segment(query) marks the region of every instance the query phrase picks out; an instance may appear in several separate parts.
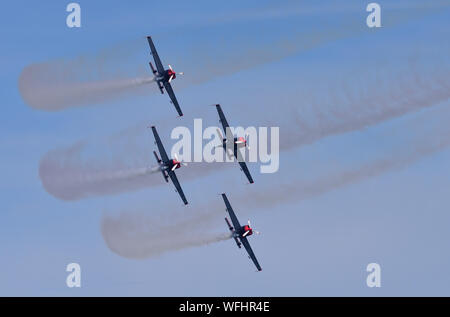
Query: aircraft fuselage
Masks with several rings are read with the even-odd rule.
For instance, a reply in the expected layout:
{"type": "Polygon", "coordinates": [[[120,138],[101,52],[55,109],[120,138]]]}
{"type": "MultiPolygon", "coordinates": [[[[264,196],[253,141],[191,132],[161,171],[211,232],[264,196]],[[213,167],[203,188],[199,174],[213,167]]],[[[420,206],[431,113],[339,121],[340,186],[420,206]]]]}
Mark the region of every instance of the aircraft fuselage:
{"type": "MultiPolygon", "coordinates": [[[[236,154],[239,147],[240,148],[247,146],[247,141],[242,137],[234,137],[233,141],[234,143],[233,148],[234,154],[236,154]]],[[[227,145],[228,141],[226,138],[223,138],[222,145],[225,150],[227,149],[227,145]]]]}
{"type": "Polygon", "coordinates": [[[248,231],[248,233],[244,236],[249,236],[253,234],[253,230],[249,225],[245,225],[238,228],[234,228],[232,229],[232,233],[233,237],[239,238],[243,237],[246,232],[248,231]]]}
{"type": "Polygon", "coordinates": [[[165,163],[160,159],[155,151],[154,150],[154,154],[157,161],[159,165],[160,169],[167,183],[168,179],[168,173],[170,170],[174,170],[177,169],[181,167],[181,162],[175,159],[172,159],[165,163]]]}
{"type": "Polygon", "coordinates": [[[164,82],[169,82],[170,77],[174,76],[173,77],[172,80],[176,78],[176,74],[173,70],[169,69],[167,69],[162,75],[157,72],[155,75],[155,78],[157,82],[166,83],[164,82]]]}
{"type": "Polygon", "coordinates": [[[160,162],[161,168],[161,169],[166,171],[174,169],[174,170],[179,168],[181,167],[181,163],[174,159],[171,159],[170,161],[165,164],[162,162],[160,162]]]}

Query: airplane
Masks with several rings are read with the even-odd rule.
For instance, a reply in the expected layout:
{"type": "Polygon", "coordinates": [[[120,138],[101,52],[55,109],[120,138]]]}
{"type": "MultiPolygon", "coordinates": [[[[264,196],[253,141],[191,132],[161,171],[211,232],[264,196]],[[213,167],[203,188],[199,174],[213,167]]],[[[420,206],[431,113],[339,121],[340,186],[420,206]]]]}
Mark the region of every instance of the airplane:
{"type": "Polygon", "coordinates": [[[171,100],[171,102],[175,107],[179,115],[179,116],[183,116],[181,109],[175,95],[171,85],[171,81],[176,78],[176,75],[183,75],[183,72],[177,73],[172,69],[171,65],[168,65],[169,69],[165,69],[159,57],[153,42],[151,36],[146,36],[151,50],[151,55],[153,55],[154,61],[156,66],[156,70],[151,62],[148,62],[155,77],[155,80],[162,94],[164,94],[164,87],[167,92],[171,100]]]}
{"type": "Polygon", "coordinates": [[[250,246],[249,242],[246,238],[254,233],[259,234],[259,232],[251,228],[250,220],[248,221],[248,225],[241,226],[231,206],[225,193],[222,193],[222,197],[226,206],[226,209],[230,216],[232,223],[231,225],[227,217],[224,218],[226,222],[238,247],[241,248],[241,245],[245,245],[244,246],[249,255],[249,257],[254,263],[258,271],[261,271],[262,269],[258,262],[254,253],[250,246]]]}
{"type": "Polygon", "coordinates": [[[160,160],[155,150],[153,152],[158,163],[162,174],[166,182],[168,182],[168,178],[170,177],[176,189],[179,194],[185,205],[189,204],[188,203],[178,180],[174,171],[179,168],[183,165],[186,166],[187,164],[179,161],[177,155],[175,155],[175,159],[169,159],[159,136],[155,127],[151,126],[154,136],[161,158],[160,160]]]}
{"type": "Polygon", "coordinates": [[[236,158],[237,159],[241,169],[244,173],[250,183],[254,183],[254,182],[245,162],[238,160],[238,149],[244,147],[248,148],[247,139],[242,137],[234,137],[232,134],[227,121],[221,108],[220,104],[216,104],[216,108],[218,112],[221,123],[223,127],[224,133],[226,137],[224,137],[219,129],[217,129],[218,135],[222,139],[222,143],[221,147],[223,147],[228,156],[227,145],[228,141],[232,142],[234,144],[233,149],[233,153],[236,158]],[[228,140],[229,136],[230,140],[228,140]]]}

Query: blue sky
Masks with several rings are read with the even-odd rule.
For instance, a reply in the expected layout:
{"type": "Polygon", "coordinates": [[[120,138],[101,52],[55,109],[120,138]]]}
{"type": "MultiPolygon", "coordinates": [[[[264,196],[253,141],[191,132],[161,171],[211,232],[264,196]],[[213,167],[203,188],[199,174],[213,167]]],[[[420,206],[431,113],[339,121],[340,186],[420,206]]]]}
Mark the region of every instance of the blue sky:
{"type": "MultiPolygon", "coordinates": [[[[312,2],[229,1],[219,4],[208,1],[186,2],[136,2],[132,7],[119,1],[81,1],[82,28],[70,29],[65,26],[65,3],[55,1],[37,5],[19,1],[5,5],[4,27],[0,31],[3,38],[0,80],[3,100],[3,113],[1,123],[2,209],[0,295],[108,295],[193,296],[202,295],[235,296],[363,295],[450,295],[449,278],[445,272],[450,263],[447,253],[449,234],[448,230],[449,150],[443,150],[352,184],[338,187],[307,199],[281,199],[265,209],[252,201],[254,190],[269,191],[290,184],[308,184],[342,171],[348,171],[383,157],[405,159],[421,142],[430,143],[446,135],[432,133],[444,126],[448,98],[442,97],[427,107],[396,118],[345,133],[339,133],[281,152],[281,172],[271,175],[259,175],[257,165],[250,168],[256,179],[250,190],[246,185],[238,168],[229,168],[181,183],[192,203],[187,208],[164,210],[165,202],[172,207],[176,198],[170,186],[160,186],[67,202],[54,197],[43,188],[38,172],[40,160],[49,150],[68,147],[81,140],[104,147],[94,153],[99,161],[110,156],[116,143],[101,141],[134,125],[144,131],[126,137],[142,151],[148,150],[149,164],[153,164],[151,136],[143,123],[161,123],[161,131],[169,131],[178,122],[166,96],[159,96],[155,87],[149,87],[149,92],[107,101],[101,104],[50,112],[33,109],[24,102],[18,89],[18,79],[25,66],[35,63],[62,58],[91,57],[106,49],[119,46],[126,57],[118,67],[130,76],[146,72],[149,58],[144,36],[154,34],[162,60],[187,73],[173,84],[186,116],[185,122],[198,115],[212,121],[216,114],[206,109],[209,104],[220,102],[235,125],[250,125],[271,120],[280,124],[281,135],[307,127],[291,125],[289,109],[305,111],[304,120],[314,119],[307,110],[312,99],[329,115],[342,106],[333,103],[329,93],[348,86],[351,91],[365,92],[377,101],[399,107],[398,100],[415,100],[415,94],[430,96],[432,88],[423,83],[405,87],[410,96],[397,96],[394,90],[410,77],[413,64],[422,79],[438,78],[448,85],[449,9],[444,6],[426,14],[408,7],[421,2],[403,1],[396,10],[389,10],[390,1],[382,1],[382,29],[365,30],[365,1],[351,1],[340,7],[338,2],[329,2],[319,11],[312,2]],[[257,274],[242,250],[238,250],[232,241],[185,249],[142,260],[127,259],[116,254],[107,247],[100,230],[101,218],[117,211],[130,212],[148,209],[147,213],[195,214],[197,205],[217,199],[217,222],[221,223],[224,213],[218,193],[227,191],[235,211],[251,218],[254,226],[264,234],[250,240],[264,271],[257,274]],[[383,287],[371,290],[365,283],[365,266],[371,262],[381,263],[383,287]],[[75,261],[82,266],[82,288],[67,289],[65,266],[75,261]],[[234,56],[240,57],[246,69],[233,69],[234,56]],[[287,43],[283,49],[272,48],[280,43],[287,43]],[[212,61],[216,66],[201,67],[212,61]],[[204,80],[195,85],[196,76],[204,80]],[[246,194],[249,200],[239,203],[246,194]]],[[[370,102],[358,106],[356,110],[364,112],[370,102]]],[[[113,62],[121,63],[120,58],[112,57],[113,62]]],[[[345,123],[348,118],[336,116],[345,123]]]]}

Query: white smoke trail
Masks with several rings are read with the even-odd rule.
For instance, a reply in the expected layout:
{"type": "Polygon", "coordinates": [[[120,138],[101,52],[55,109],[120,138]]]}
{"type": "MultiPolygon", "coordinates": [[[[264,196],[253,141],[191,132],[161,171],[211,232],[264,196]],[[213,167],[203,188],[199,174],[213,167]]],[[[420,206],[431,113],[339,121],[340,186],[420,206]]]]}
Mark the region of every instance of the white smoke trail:
{"type": "Polygon", "coordinates": [[[287,150],[314,142],[324,137],[362,129],[376,124],[436,105],[450,98],[450,79],[448,75],[448,65],[442,64],[440,70],[434,70],[431,74],[424,71],[418,71],[417,67],[411,66],[408,70],[396,77],[384,77],[378,78],[374,81],[360,80],[364,87],[351,87],[349,83],[345,83],[336,89],[322,88],[327,92],[321,95],[300,95],[306,107],[293,108],[289,116],[290,120],[286,125],[299,127],[295,129],[285,129],[280,142],[280,149],[287,150]]]}
{"type": "Polygon", "coordinates": [[[124,257],[138,259],[157,256],[165,252],[180,250],[186,248],[205,245],[225,240],[230,238],[230,233],[213,231],[209,230],[207,226],[201,226],[202,223],[208,223],[208,220],[212,220],[211,214],[198,215],[193,219],[187,219],[185,214],[170,213],[170,217],[159,214],[149,214],[148,210],[144,212],[126,213],[120,214],[116,217],[111,216],[103,217],[101,225],[101,231],[105,241],[112,251],[124,257]]]}
{"type": "Polygon", "coordinates": [[[130,89],[154,82],[154,77],[130,78],[117,78],[104,80],[90,81],[84,80],[74,73],[65,70],[65,68],[74,68],[75,66],[68,67],[66,62],[58,62],[35,64],[25,67],[20,75],[18,85],[22,97],[27,104],[36,109],[44,109],[48,111],[54,111],[69,107],[83,105],[91,103],[100,103],[111,98],[119,97],[127,93],[130,89]]]}

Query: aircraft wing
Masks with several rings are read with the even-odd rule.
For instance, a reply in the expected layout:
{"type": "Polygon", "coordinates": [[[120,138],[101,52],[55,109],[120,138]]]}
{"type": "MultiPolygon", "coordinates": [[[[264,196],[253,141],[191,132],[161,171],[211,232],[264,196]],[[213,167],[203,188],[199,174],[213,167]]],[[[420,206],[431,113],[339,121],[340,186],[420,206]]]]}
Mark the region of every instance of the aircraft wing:
{"type": "Polygon", "coordinates": [[[233,138],[233,142],[234,141],[229,125],[221,108],[220,104],[216,104],[216,108],[218,112],[219,117],[222,124],[224,133],[226,138],[233,138]],[[230,130],[228,133],[226,132],[229,130],[230,130]]]}
{"type": "Polygon", "coordinates": [[[169,159],[163,145],[155,127],[153,126],[152,125],[152,130],[161,156],[162,161],[165,163],[166,163],[170,160],[169,159]]]}
{"type": "Polygon", "coordinates": [[[164,72],[164,68],[160,59],[157,52],[152,40],[151,36],[147,36],[147,38],[151,51],[152,54],[159,74],[163,74],[164,72]]]}
{"type": "Polygon", "coordinates": [[[172,182],[176,188],[176,189],[184,203],[186,206],[188,203],[188,202],[186,198],[179,182],[174,171],[169,170],[168,172],[170,179],[171,177],[172,182]]]}
{"type": "Polygon", "coordinates": [[[230,204],[226,195],[226,194],[223,193],[222,196],[227,210],[229,214],[235,230],[238,230],[241,226],[230,204]]]}
{"type": "Polygon", "coordinates": [[[250,183],[254,183],[254,182],[251,175],[245,162],[240,162],[240,161],[238,162],[242,170],[246,176],[250,183]]]}
{"type": "Polygon", "coordinates": [[[173,90],[171,84],[167,82],[165,82],[164,85],[167,92],[171,100],[177,111],[179,115],[179,116],[183,116],[183,114],[177,100],[173,90]]]}
{"type": "Polygon", "coordinates": [[[262,269],[258,262],[254,253],[247,239],[247,237],[240,237],[240,239],[242,243],[247,251],[250,257],[254,263],[258,270],[259,271],[263,270],[262,269]]]}
{"type": "MultiPolygon", "coordinates": [[[[242,170],[246,176],[250,183],[254,183],[254,182],[251,175],[245,162],[241,161],[239,161],[238,156],[238,152],[236,152],[235,155],[236,159],[238,162],[242,170]]],[[[236,150],[239,151],[239,150],[240,149],[236,150]]]]}

